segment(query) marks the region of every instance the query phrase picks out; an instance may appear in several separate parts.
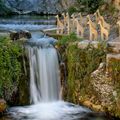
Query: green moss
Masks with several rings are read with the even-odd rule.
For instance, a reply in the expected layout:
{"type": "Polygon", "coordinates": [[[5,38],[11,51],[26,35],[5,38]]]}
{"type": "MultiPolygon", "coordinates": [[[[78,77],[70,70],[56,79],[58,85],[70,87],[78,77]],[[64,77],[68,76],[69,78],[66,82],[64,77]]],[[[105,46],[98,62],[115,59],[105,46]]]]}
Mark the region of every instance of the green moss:
{"type": "Polygon", "coordinates": [[[120,61],[118,60],[112,59],[110,64],[112,71],[111,70],[112,76],[112,78],[117,85],[119,83],[120,86],[120,61]]]}
{"type": "Polygon", "coordinates": [[[77,8],[75,6],[71,6],[68,10],[69,15],[71,15],[76,12],[77,12],[77,8]]]}
{"type": "Polygon", "coordinates": [[[94,13],[104,2],[104,0],[77,0],[78,6],[79,11],[90,13],[94,13]]]}
{"type": "Polygon", "coordinates": [[[114,105],[112,109],[110,110],[113,111],[114,115],[118,117],[119,116],[120,118],[120,105],[119,107],[120,103],[120,60],[118,60],[112,59],[110,63],[111,71],[112,79],[114,83],[114,88],[117,93],[117,96],[116,96],[114,105]]]}
{"type": "Polygon", "coordinates": [[[7,97],[11,97],[10,96],[16,88],[14,88],[18,86],[20,77],[22,72],[21,71],[21,64],[19,60],[22,52],[21,51],[21,47],[16,43],[11,41],[9,38],[5,37],[0,37],[0,98],[10,99],[7,97]]]}
{"type": "Polygon", "coordinates": [[[90,76],[93,71],[96,70],[101,62],[105,61],[106,52],[104,51],[103,47],[99,47],[98,49],[94,48],[91,46],[85,49],[80,49],[75,45],[70,45],[69,47],[68,45],[66,52],[67,58],[68,76],[68,91],[67,100],[71,101],[75,103],[79,103],[79,98],[80,96],[89,95],[90,91],[92,88],[90,86],[90,76]]]}
{"type": "Polygon", "coordinates": [[[65,35],[64,37],[64,35],[61,37],[57,43],[59,45],[65,45],[71,42],[74,42],[82,40],[82,38],[78,38],[75,33],[71,33],[70,35],[65,35]]]}
{"type": "MultiPolygon", "coordinates": [[[[83,49],[78,48],[77,45],[73,44],[76,41],[81,40],[76,38],[71,39],[72,37],[68,36],[67,37],[63,37],[63,38],[61,41],[59,40],[61,46],[64,46],[61,51],[63,59],[65,62],[67,66],[67,87],[65,88],[64,97],[66,100],[77,104],[83,103],[88,100],[89,100],[95,104],[97,105],[101,105],[102,98],[99,97],[101,97],[99,93],[99,92],[94,89],[95,86],[94,85],[91,77],[91,73],[96,70],[99,66],[101,62],[105,62],[106,60],[107,48],[106,50],[107,45],[106,42],[100,42],[100,45],[99,43],[98,48],[94,48],[93,46],[89,45],[87,48],[83,49]]],[[[98,80],[103,80],[100,84],[105,84],[113,87],[113,93],[107,93],[109,94],[110,104],[105,103],[102,107],[105,112],[109,113],[114,116],[119,117],[120,117],[120,60],[116,59],[112,59],[111,58],[110,63],[108,63],[110,70],[110,76],[107,77],[106,74],[105,70],[101,72],[100,76],[97,78],[102,77],[98,80]]],[[[94,78],[95,79],[97,80],[98,79],[94,78]]]]}
{"type": "Polygon", "coordinates": [[[80,102],[80,99],[84,99],[85,97],[90,98],[88,97],[93,91],[92,86],[90,83],[90,76],[93,71],[96,70],[101,62],[105,61],[106,57],[106,43],[104,42],[102,42],[99,44],[97,49],[95,48],[91,45],[89,45],[86,49],[82,49],[78,48],[76,44],[73,44],[81,40],[83,39],[81,39],[77,38],[75,34],[73,33],[68,36],[63,36],[62,39],[59,40],[57,44],[59,45],[59,50],[62,56],[62,60],[66,63],[67,69],[67,92],[66,90],[64,96],[66,100],[71,102],[78,103],[80,102]]]}

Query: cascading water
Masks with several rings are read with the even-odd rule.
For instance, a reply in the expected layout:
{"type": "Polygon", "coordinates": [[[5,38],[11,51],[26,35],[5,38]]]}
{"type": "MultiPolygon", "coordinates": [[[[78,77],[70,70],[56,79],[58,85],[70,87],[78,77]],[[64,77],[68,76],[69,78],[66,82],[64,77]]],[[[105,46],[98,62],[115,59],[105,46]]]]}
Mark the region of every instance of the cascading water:
{"type": "Polygon", "coordinates": [[[92,112],[90,110],[80,106],[72,104],[72,103],[65,102],[60,99],[60,79],[58,58],[56,49],[55,49],[52,44],[56,41],[52,38],[50,38],[45,36],[37,31],[38,30],[45,28],[49,28],[54,27],[50,25],[45,26],[27,24],[16,24],[18,25],[11,24],[3,25],[5,24],[0,24],[0,28],[3,30],[20,29],[24,30],[22,29],[32,30],[32,39],[28,41],[27,48],[29,54],[30,70],[30,93],[31,97],[30,102],[31,100],[31,105],[27,106],[10,108],[8,112],[9,113],[8,117],[10,118],[5,118],[5,120],[99,120],[105,120],[100,117],[92,112]]]}
{"type": "MultiPolygon", "coordinates": [[[[27,49],[29,54],[30,70],[30,87],[31,101],[33,104],[29,106],[23,107],[15,107],[10,109],[10,112],[12,116],[15,120],[84,120],[96,120],[96,116],[94,117],[93,113],[89,110],[80,106],[60,100],[60,82],[59,65],[57,52],[56,50],[51,43],[53,43],[56,41],[52,38],[47,37],[43,37],[36,40],[37,39],[32,39],[28,42],[27,49]],[[90,115],[90,117],[92,113],[92,119],[88,116],[90,115]]],[[[104,119],[99,119],[102,120],[104,119]]]]}
{"type": "Polygon", "coordinates": [[[1,15],[0,18],[0,31],[4,31],[5,33],[5,31],[18,30],[24,30],[37,31],[50,28],[54,28],[55,26],[55,21],[54,17],[51,16],[51,17],[48,16],[44,18],[45,17],[35,16],[26,16],[28,15],[23,16],[19,15],[20,16],[14,16],[9,19],[7,18],[1,18],[1,15]]]}
{"type": "Polygon", "coordinates": [[[31,78],[30,82],[30,86],[31,100],[34,104],[42,102],[49,102],[58,101],[60,97],[60,86],[59,71],[59,67],[57,55],[56,49],[51,46],[49,47],[44,46],[34,47],[30,47],[29,45],[28,49],[29,53],[30,67],[30,78],[31,78]]]}

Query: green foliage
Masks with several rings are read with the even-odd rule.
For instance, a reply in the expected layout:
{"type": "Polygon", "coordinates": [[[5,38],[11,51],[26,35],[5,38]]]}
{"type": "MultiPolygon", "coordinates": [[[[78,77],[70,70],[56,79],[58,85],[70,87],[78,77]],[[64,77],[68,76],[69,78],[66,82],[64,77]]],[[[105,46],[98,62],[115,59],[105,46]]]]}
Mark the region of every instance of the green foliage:
{"type": "Polygon", "coordinates": [[[115,59],[111,60],[111,63],[110,63],[112,71],[111,72],[112,78],[114,82],[115,86],[115,88],[118,92],[118,96],[120,100],[120,61],[118,60],[113,60],[115,59]]]}
{"type": "Polygon", "coordinates": [[[99,7],[100,6],[104,3],[104,0],[77,0],[77,1],[79,5],[79,9],[80,8],[84,11],[82,12],[94,13],[99,7]],[[81,7],[82,5],[82,9],[81,7]]]}
{"type": "Polygon", "coordinates": [[[90,84],[90,76],[93,71],[96,70],[101,62],[105,61],[106,52],[103,49],[103,47],[100,47],[97,49],[90,46],[88,48],[84,49],[78,49],[76,45],[72,45],[67,48],[67,58],[68,74],[68,92],[67,99],[75,103],[79,102],[79,98],[81,94],[82,95],[86,93],[86,95],[89,94],[90,91],[87,91],[89,86],[90,84]],[[78,93],[78,97],[77,95],[78,93]]]}
{"type": "Polygon", "coordinates": [[[109,4],[107,8],[108,8],[109,13],[112,15],[114,15],[114,13],[118,10],[116,9],[114,4],[109,4]]]}
{"type": "MultiPolygon", "coordinates": [[[[120,61],[118,60],[119,61],[115,60],[112,60],[111,64],[112,70],[112,74],[113,80],[114,80],[116,84],[120,83],[119,80],[120,82],[120,61]]],[[[120,84],[119,84],[119,85],[120,85],[120,84]]]]}
{"type": "Polygon", "coordinates": [[[76,12],[77,12],[77,10],[75,6],[71,6],[68,10],[69,15],[71,15],[76,12]]]}
{"type": "Polygon", "coordinates": [[[57,44],[62,45],[63,45],[67,44],[71,42],[75,42],[83,39],[78,38],[75,33],[71,33],[71,34],[66,36],[62,36],[62,39],[61,37],[57,44]]]}
{"type": "Polygon", "coordinates": [[[21,65],[19,59],[19,58],[21,54],[21,50],[20,46],[16,43],[12,42],[9,38],[5,37],[0,37],[0,98],[3,97],[5,97],[7,100],[7,97],[10,97],[6,95],[10,94],[9,95],[14,91],[16,85],[17,87],[18,83],[18,82],[21,75],[21,65]]]}
{"type": "Polygon", "coordinates": [[[112,81],[114,82],[113,87],[114,85],[114,90],[118,93],[116,94],[118,95],[113,98],[114,102],[113,106],[110,108],[110,111],[114,116],[119,117],[120,117],[120,106],[119,108],[120,102],[120,61],[115,59],[111,59],[109,65],[110,74],[112,77],[112,81]]]}
{"type": "Polygon", "coordinates": [[[11,10],[5,6],[5,5],[3,0],[0,0],[0,15],[10,15],[11,14],[11,10]]]}

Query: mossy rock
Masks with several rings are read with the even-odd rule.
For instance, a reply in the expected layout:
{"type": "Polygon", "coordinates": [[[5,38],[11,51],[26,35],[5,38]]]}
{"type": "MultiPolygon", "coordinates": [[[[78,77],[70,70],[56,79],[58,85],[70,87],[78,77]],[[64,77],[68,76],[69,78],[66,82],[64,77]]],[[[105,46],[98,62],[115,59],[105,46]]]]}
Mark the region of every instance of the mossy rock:
{"type": "MultiPolygon", "coordinates": [[[[6,100],[9,105],[16,105],[20,104],[19,96],[20,90],[23,90],[23,93],[26,94],[29,90],[26,91],[24,88],[20,89],[20,84],[21,84],[28,87],[29,88],[27,84],[28,83],[24,84],[26,82],[22,82],[22,81],[26,81],[28,82],[29,77],[25,75],[25,73],[23,69],[23,57],[25,54],[23,48],[23,44],[21,44],[18,42],[14,42],[8,37],[0,37],[0,69],[0,98],[2,98],[6,100]]],[[[30,98],[27,95],[25,96],[28,98],[30,98]]],[[[28,69],[30,68],[27,65],[28,69]]],[[[24,102],[24,97],[23,100],[24,102]]],[[[26,61],[28,61],[27,59],[26,61]]]]}
{"type": "Polygon", "coordinates": [[[66,100],[76,103],[80,103],[80,99],[79,101],[80,96],[82,96],[84,97],[93,93],[90,81],[90,76],[93,71],[97,69],[97,68],[101,62],[105,61],[106,52],[101,48],[99,48],[97,49],[91,46],[90,46],[85,49],[80,49],[76,46],[78,45],[71,44],[71,45],[66,46],[66,50],[64,56],[64,58],[66,54],[67,68],[67,75],[68,73],[67,80],[67,94],[66,100]]]}

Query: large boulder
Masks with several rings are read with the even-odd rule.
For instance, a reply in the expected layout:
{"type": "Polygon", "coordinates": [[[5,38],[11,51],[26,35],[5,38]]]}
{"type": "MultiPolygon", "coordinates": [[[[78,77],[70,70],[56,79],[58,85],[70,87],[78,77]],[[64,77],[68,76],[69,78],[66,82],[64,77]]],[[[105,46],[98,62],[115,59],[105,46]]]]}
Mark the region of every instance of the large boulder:
{"type": "Polygon", "coordinates": [[[108,54],[109,53],[120,54],[120,37],[117,37],[117,38],[113,40],[108,42],[107,45],[108,54]]]}
{"type": "Polygon", "coordinates": [[[81,40],[78,44],[78,48],[82,49],[86,49],[87,47],[91,46],[97,49],[98,47],[99,49],[99,45],[100,46],[102,42],[98,41],[84,40],[82,42],[81,40]]]}
{"type": "Polygon", "coordinates": [[[30,32],[28,31],[24,31],[26,30],[22,31],[12,31],[10,32],[10,36],[11,40],[14,40],[12,41],[17,40],[18,40],[22,38],[30,39],[32,36],[30,32]]]}

